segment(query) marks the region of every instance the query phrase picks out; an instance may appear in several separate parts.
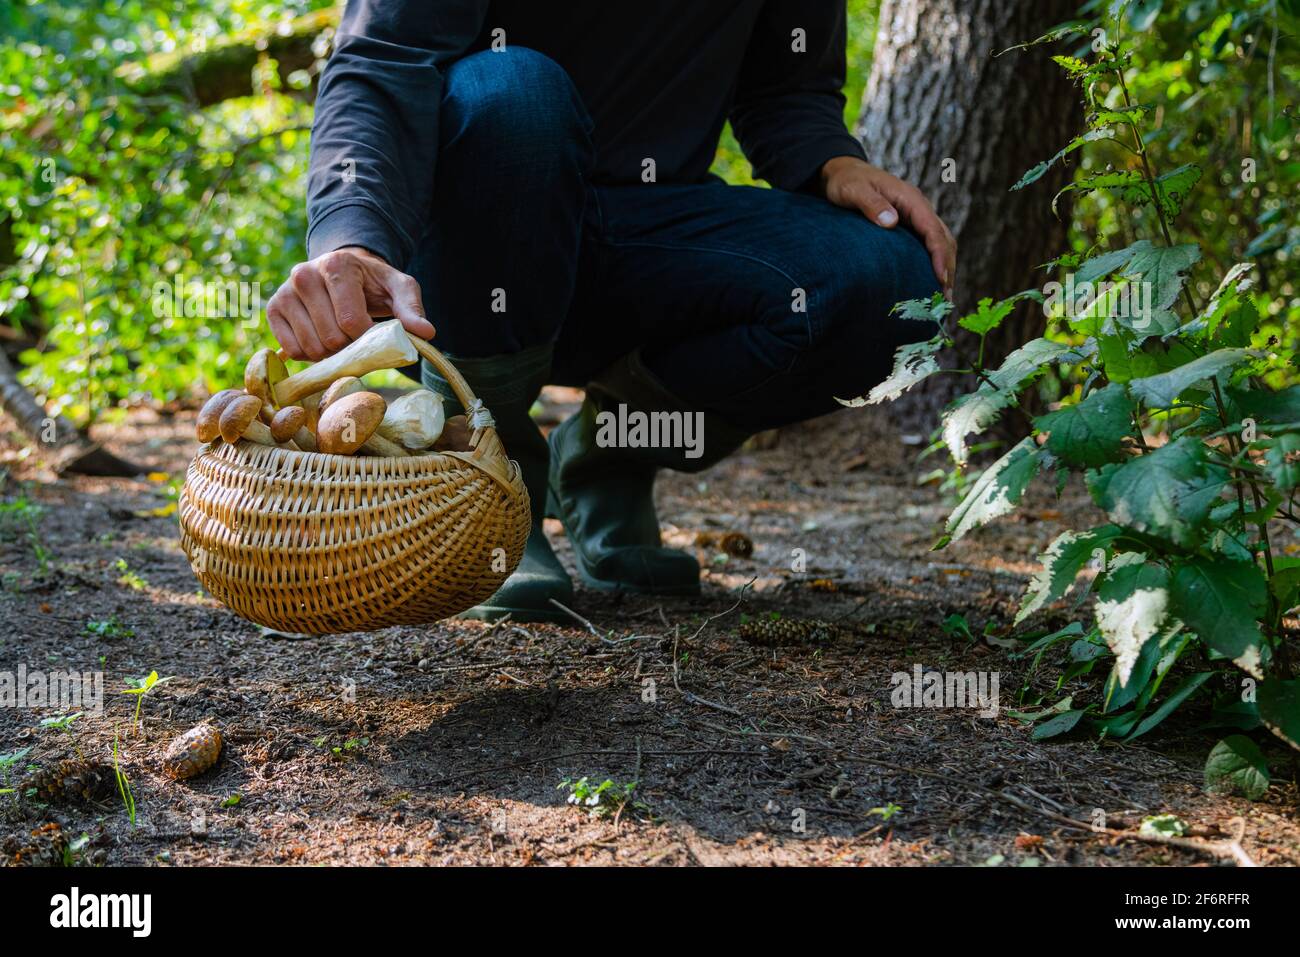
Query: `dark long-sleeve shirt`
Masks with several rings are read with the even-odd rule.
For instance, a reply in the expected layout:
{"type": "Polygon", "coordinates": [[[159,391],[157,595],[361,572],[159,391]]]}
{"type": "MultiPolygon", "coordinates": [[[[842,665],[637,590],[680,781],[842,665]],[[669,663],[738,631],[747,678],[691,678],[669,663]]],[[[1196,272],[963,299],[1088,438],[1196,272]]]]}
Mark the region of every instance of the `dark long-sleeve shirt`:
{"type": "Polygon", "coordinates": [[[491,46],[494,35],[548,55],[567,70],[595,124],[595,184],[641,183],[643,159],[655,158],[657,183],[693,183],[707,176],[724,122],[729,119],[756,176],[779,188],[794,190],[808,186],[828,158],[865,154],[844,126],[845,0],[565,0],[350,0],[318,90],[308,186],[309,250],[313,257],[349,244],[367,247],[399,267],[408,262],[429,218],[436,169],[443,71],[455,60],[491,46]]]}

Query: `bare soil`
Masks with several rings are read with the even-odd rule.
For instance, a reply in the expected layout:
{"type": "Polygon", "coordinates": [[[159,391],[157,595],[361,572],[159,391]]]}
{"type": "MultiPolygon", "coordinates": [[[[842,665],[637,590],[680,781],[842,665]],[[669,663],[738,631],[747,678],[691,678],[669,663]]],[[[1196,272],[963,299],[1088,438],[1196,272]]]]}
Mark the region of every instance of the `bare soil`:
{"type": "MultiPolygon", "coordinates": [[[[1261,866],[1300,863],[1295,765],[1274,749],[1275,784],[1259,803],[1204,793],[1201,767],[1215,736],[1194,707],[1131,746],[1079,737],[1038,742],[1008,711],[1026,704],[1097,694],[1095,678],[1055,690],[1057,670],[1046,664],[1035,672],[981,635],[988,621],[1004,636],[1037,553],[1087,502],[1041,494],[1020,514],[939,553],[930,550],[949,504],[933,486],[918,485],[915,453],[879,421],[845,415],[768,436],[702,476],[664,475],[657,490],[666,539],[697,552],[706,573],[701,599],[664,601],[578,592],[572,626],[447,622],[360,634],[299,639],[270,637],[203,595],[180,549],[169,489],[182,480],[192,443],[192,414],[141,411],[96,432],[115,451],[161,474],[135,480],[55,479],[11,437],[0,442],[0,502],[40,506],[31,535],[10,509],[0,530],[0,669],[103,671],[105,712],[75,720],[72,734],[40,725],[53,709],[0,709],[0,754],[30,747],[10,778],[78,756],[111,763],[115,737],[137,806],[134,826],[116,795],[92,806],[2,797],[0,844],[7,861],[58,860],[68,839],[90,838],[67,856],[78,864],[796,864],[1209,865],[1226,862],[1217,842],[1240,831],[1243,852],[1261,866]],[[996,718],[958,709],[892,707],[891,674],[926,669],[999,672],[1002,708],[996,718]],[[205,719],[220,728],[226,745],[214,769],[185,783],[167,779],[158,762],[169,740],[205,719]],[[771,648],[747,644],[736,627],[776,612],[784,621],[831,620],[837,635],[829,644],[771,648]],[[632,800],[600,817],[569,803],[563,781],[637,783],[632,800]],[[1148,844],[1132,838],[1143,816],[1175,813],[1192,827],[1192,848],[1148,844]],[[742,531],[755,545],[749,559],[694,545],[699,532],[742,531]],[[155,671],[172,679],[147,696],[137,730],[125,679],[155,671]],[[952,614],[965,615],[977,641],[943,629],[952,614]],[[1099,808],[1111,832],[1080,830],[1068,821],[1092,822],[1099,808]]],[[[557,389],[547,410],[554,419],[575,396],[557,389]]],[[[562,558],[570,554],[559,526],[547,523],[562,558]]],[[[1057,609],[1042,628],[1068,622],[1069,609],[1057,609]]]]}

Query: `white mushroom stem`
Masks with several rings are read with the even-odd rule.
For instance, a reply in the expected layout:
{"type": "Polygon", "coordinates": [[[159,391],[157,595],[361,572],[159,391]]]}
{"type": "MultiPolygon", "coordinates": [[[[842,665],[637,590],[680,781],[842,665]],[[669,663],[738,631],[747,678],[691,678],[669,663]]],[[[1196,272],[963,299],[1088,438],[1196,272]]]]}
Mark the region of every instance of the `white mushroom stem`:
{"type": "Polygon", "coordinates": [[[377,432],[382,437],[413,451],[425,450],[433,446],[442,433],[445,423],[445,414],[441,397],[428,390],[416,389],[401,396],[389,404],[377,432]]]}
{"type": "Polygon", "coordinates": [[[380,435],[376,431],[358,450],[363,454],[386,457],[399,457],[410,456],[410,451],[380,435]]]}
{"type": "Polygon", "coordinates": [[[323,389],[336,379],[346,376],[360,377],[375,371],[402,367],[417,362],[418,353],[398,320],[389,320],[373,326],[359,338],[333,355],[275,384],[273,388],[275,403],[282,407],[323,389]]]}

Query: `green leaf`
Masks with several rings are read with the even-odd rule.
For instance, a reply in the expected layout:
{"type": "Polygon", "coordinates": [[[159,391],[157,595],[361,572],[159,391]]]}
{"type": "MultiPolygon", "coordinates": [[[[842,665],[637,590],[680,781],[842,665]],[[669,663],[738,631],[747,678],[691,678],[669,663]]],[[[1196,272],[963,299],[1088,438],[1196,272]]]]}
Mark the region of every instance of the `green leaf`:
{"type": "Polygon", "coordinates": [[[1187,244],[1169,247],[1157,246],[1143,241],[1135,244],[1134,254],[1124,271],[1126,275],[1140,276],[1143,280],[1152,284],[1153,290],[1151,302],[1154,309],[1165,309],[1172,305],[1178,297],[1186,278],[1184,273],[1202,258],[1199,247],[1193,244],[1187,244]]]}
{"type": "Polygon", "coordinates": [[[936,293],[929,299],[916,299],[903,301],[894,306],[892,312],[903,319],[915,321],[927,321],[942,326],[942,320],[953,310],[953,303],[940,293],[936,293]]]}
{"type": "Polygon", "coordinates": [[[1226,316],[1241,304],[1241,294],[1253,286],[1253,278],[1250,274],[1254,268],[1254,263],[1242,262],[1234,265],[1223,278],[1219,286],[1209,302],[1194,322],[1204,324],[1209,334],[1213,335],[1226,316]]]}
{"type": "Polygon", "coordinates": [[[1199,542],[1201,530],[1228,479],[1226,471],[1208,462],[1203,445],[1198,438],[1184,436],[1153,451],[1136,457],[1121,465],[1109,465],[1088,474],[1090,487],[1098,504],[1116,524],[1161,537],[1182,548],[1194,548],[1199,542]]]}
{"type": "Polygon", "coordinates": [[[1150,641],[1158,636],[1166,622],[1169,610],[1168,573],[1163,567],[1152,563],[1122,565],[1111,570],[1098,591],[1096,619],[1099,630],[1116,658],[1116,673],[1120,687],[1127,687],[1140,654],[1150,641]]]}
{"type": "Polygon", "coordinates": [[[988,375],[990,382],[954,401],[944,413],[942,421],[942,436],[955,462],[963,465],[968,458],[967,435],[980,433],[995,421],[1002,410],[1015,402],[1017,391],[1030,381],[1044,373],[1049,363],[1073,352],[1069,346],[1041,338],[1032,340],[1008,355],[999,368],[988,375]]]}
{"type": "Polygon", "coordinates": [[[1248,350],[1239,348],[1223,348],[1193,360],[1168,372],[1135,380],[1128,383],[1129,390],[1133,397],[1153,408],[1163,409],[1172,407],[1182,392],[1198,383],[1214,377],[1244,362],[1252,356],[1248,350]]]}
{"type": "Polygon", "coordinates": [[[1094,392],[1077,404],[1041,416],[1033,423],[1039,431],[1050,433],[1047,443],[1048,450],[1067,465],[1083,468],[1096,467],[1125,458],[1122,440],[1132,433],[1133,404],[1122,385],[1112,385],[1094,392]]]}
{"type": "Polygon", "coordinates": [[[943,346],[944,339],[937,337],[931,340],[905,344],[898,349],[895,356],[895,364],[891,375],[872,389],[866,396],[847,400],[836,397],[836,402],[849,407],[856,407],[896,400],[901,394],[939,370],[939,365],[935,356],[943,346]]]}
{"type": "Polygon", "coordinates": [[[1300,680],[1289,680],[1269,679],[1262,682],[1257,689],[1257,703],[1261,721],[1278,737],[1300,751],[1300,680]]]}
{"type": "Polygon", "coordinates": [[[1233,420],[1240,421],[1245,418],[1253,418],[1258,425],[1264,423],[1281,424],[1300,422],[1300,385],[1276,391],[1265,389],[1252,389],[1242,386],[1224,388],[1233,420]]]}
{"type": "Polygon", "coordinates": [[[1038,163],[1024,174],[1018,182],[1011,187],[1011,191],[1017,191],[1037,181],[1054,165],[1070,153],[1091,142],[1103,139],[1109,139],[1113,137],[1113,130],[1108,127],[1089,131],[1073,139],[1061,150],[1048,160],[1038,163]]]}
{"type": "MultiPolygon", "coordinates": [[[[1201,168],[1194,164],[1185,164],[1156,178],[1155,184],[1161,210],[1167,219],[1173,219],[1179,214],[1187,196],[1201,178],[1202,172],[1201,168]]],[[[1143,177],[1136,182],[1128,185],[1122,195],[1124,200],[1135,205],[1152,203],[1152,194],[1150,186],[1143,177]]]]}
{"type": "Polygon", "coordinates": [[[1112,525],[1081,533],[1067,531],[1056,538],[1039,558],[1042,567],[1032,578],[1014,623],[1018,625],[1045,605],[1063,598],[1079,574],[1099,549],[1104,556],[1108,545],[1121,534],[1121,529],[1112,525]]]}
{"type": "Polygon", "coordinates": [[[1032,740],[1043,740],[1066,733],[1073,729],[1086,712],[1081,709],[1074,709],[1063,713],[1037,726],[1031,734],[1032,740]]]}
{"type": "Polygon", "coordinates": [[[1140,32],[1148,30],[1154,23],[1163,5],[1163,0],[1133,0],[1129,8],[1129,25],[1135,31],[1140,32]]]}
{"type": "Polygon", "coordinates": [[[1053,198],[1051,206],[1054,213],[1059,214],[1058,205],[1060,197],[1069,192],[1087,192],[1098,189],[1128,189],[1136,187],[1143,183],[1143,173],[1134,170],[1108,172],[1079,178],[1062,189],[1053,198]]]}
{"type": "Polygon", "coordinates": [[[1267,579],[1254,563],[1193,558],[1175,567],[1172,581],[1173,612],[1211,648],[1232,659],[1247,672],[1260,677],[1260,649],[1263,639],[1258,623],[1267,611],[1267,579]]]}
{"type": "Polygon", "coordinates": [[[1231,735],[1216,744],[1207,759],[1204,771],[1205,783],[1208,790],[1223,793],[1238,793],[1252,800],[1257,800],[1265,795],[1270,783],[1267,764],[1257,745],[1247,737],[1240,735],[1231,735]]]}
{"type": "Polygon", "coordinates": [[[999,326],[1004,319],[1010,314],[1017,302],[1017,298],[1005,299],[995,304],[991,298],[985,297],[978,302],[976,312],[958,319],[958,324],[963,328],[977,335],[983,336],[999,326]]]}
{"type": "Polygon", "coordinates": [[[1137,252],[1145,250],[1151,246],[1150,241],[1144,240],[1124,248],[1102,253],[1082,263],[1074,272],[1075,284],[1091,283],[1114,272],[1129,263],[1137,252]]]}
{"type": "Polygon", "coordinates": [[[1163,814],[1146,817],[1140,825],[1139,832],[1143,837],[1180,837],[1189,833],[1186,823],[1173,814],[1163,814]]]}
{"type": "Polygon", "coordinates": [[[1131,741],[1152,730],[1162,722],[1213,675],[1213,672],[1200,672],[1184,679],[1179,686],[1153,713],[1142,720],[1123,740],[1131,741]]]}
{"type": "Polygon", "coordinates": [[[951,514],[947,523],[947,530],[952,541],[959,539],[968,532],[1012,510],[1020,501],[1026,488],[1038,471],[1042,462],[1042,451],[1027,437],[1015,446],[982,473],[967,495],[951,514]]]}
{"type": "Polygon", "coordinates": [[[1262,443],[1266,447],[1265,469],[1278,489],[1288,491],[1300,484],[1300,433],[1288,432],[1262,443]]]}
{"type": "Polygon", "coordinates": [[[1117,334],[1100,336],[1097,341],[1100,360],[1104,368],[1107,377],[1113,383],[1123,383],[1139,378],[1155,375],[1161,370],[1157,359],[1141,349],[1130,354],[1129,344],[1125,337],[1117,334]]]}
{"type": "Polygon", "coordinates": [[[995,421],[1003,409],[1010,405],[1016,398],[1015,391],[991,388],[986,385],[955,400],[944,413],[942,420],[942,434],[953,460],[959,465],[965,464],[969,456],[966,439],[972,433],[979,434],[995,421]]]}

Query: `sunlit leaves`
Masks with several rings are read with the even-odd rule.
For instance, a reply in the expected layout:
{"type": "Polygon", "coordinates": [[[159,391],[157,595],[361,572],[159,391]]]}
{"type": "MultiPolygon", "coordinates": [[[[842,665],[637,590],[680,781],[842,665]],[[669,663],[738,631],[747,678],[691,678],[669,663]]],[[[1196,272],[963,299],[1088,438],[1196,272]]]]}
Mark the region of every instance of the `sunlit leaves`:
{"type": "Polygon", "coordinates": [[[1012,510],[1020,501],[1029,483],[1037,473],[1043,462],[1043,454],[1030,439],[1024,439],[982,473],[965,498],[950,515],[947,525],[947,531],[951,541],[956,541],[972,530],[1012,510]]]}

